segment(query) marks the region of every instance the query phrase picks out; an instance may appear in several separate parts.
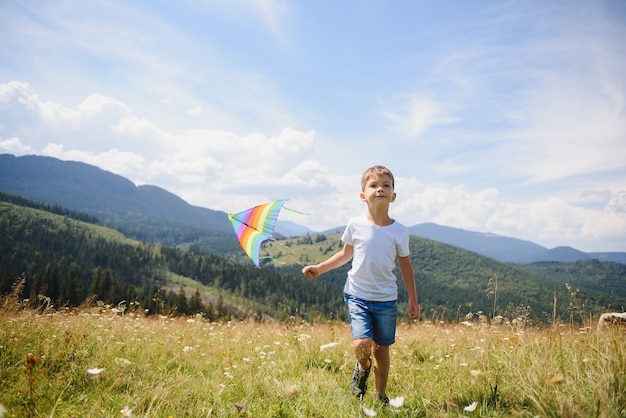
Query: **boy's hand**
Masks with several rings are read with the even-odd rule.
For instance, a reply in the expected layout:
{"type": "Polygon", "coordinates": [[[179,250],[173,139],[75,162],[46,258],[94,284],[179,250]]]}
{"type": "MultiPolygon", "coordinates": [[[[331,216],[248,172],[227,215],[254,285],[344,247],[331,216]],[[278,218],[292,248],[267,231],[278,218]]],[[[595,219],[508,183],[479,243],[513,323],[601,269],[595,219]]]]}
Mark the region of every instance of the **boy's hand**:
{"type": "Polygon", "coordinates": [[[307,266],[302,269],[302,272],[307,279],[310,280],[320,275],[320,274],[316,266],[307,266]]]}
{"type": "Polygon", "coordinates": [[[420,307],[417,301],[409,301],[408,310],[408,315],[410,319],[418,319],[419,317],[420,311],[420,307]]]}

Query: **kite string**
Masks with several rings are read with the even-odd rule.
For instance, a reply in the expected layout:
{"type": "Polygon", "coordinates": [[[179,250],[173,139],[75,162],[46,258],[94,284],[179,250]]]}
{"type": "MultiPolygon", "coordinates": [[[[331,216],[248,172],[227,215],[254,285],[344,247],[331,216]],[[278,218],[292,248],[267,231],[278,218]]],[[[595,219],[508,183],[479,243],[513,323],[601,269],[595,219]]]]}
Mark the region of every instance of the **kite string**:
{"type": "Polygon", "coordinates": [[[288,211],[302,215],[309,215],[306,213],[302,212],[283,206],[282,209],[288,210],[288,211]]]}
{"type": "MultiPolygon", "coordinates": [[[[300,262],[294,255],[295,254],[293,250],[289,247],[281,242],[277,240],[272,237],[271,240],[275,242],[279,245],[287,249],[289,252],[288,256],[300,266],[303,267],[306,266],[300,262]]],[[[295,213],[302,215],[307,215],[309,214],[299,211],[283,206],[282,209],[295,213]]],[[[286,263],[281,263],[284,264],[286,263]]]]}
{"type": "MultiPolygon", "coordinates": [[[[272,237],[267,241],[271,241],[288,250],[289,253],[286,255],[288,256],[297,264],[302,267],[306,266],[303,264],[294,256],[295,252],[288,246],[284,244],[280,241],[272,237]]],[[[263,257],[264,258],[268,258],[280,264],[286,264],[286,263],[279,261],[273,257],[269,256],[263,257]]]]}

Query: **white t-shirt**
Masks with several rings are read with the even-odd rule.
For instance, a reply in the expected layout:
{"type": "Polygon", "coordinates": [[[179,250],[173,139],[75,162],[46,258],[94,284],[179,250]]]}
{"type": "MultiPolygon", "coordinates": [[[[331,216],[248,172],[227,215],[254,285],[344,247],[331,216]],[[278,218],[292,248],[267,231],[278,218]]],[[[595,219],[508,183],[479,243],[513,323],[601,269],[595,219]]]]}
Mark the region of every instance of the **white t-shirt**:
{"type": "Polygon", "coordinates": [[[344,243],[353,246],[352,267],[349,272],[344,288],[344,292],[362,300],[383,302],[397,300],[398,289],[396,277],[393,273],[397,257],[404,257],[409,255],[409,231],[405,226],[396,221],[387,226],[378,226],[370,222],[365,215],[351,218],[341,238],[344,243]]]}

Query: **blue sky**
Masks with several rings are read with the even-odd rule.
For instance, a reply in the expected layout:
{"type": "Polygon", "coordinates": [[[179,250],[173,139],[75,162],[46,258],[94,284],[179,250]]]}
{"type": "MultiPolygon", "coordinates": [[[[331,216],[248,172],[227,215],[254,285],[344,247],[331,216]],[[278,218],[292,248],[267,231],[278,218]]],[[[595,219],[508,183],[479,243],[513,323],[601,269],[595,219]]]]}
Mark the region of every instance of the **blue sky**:
{"type": "Polygon", "coordinates": [[[626,4],[623,0],[511,1],[337,1],[225,0],[138,1],[8,0],[0,3],[0,151],[17,155],[35,154],[86,162],[129,178],[137,184],[156,184],[199,206],[232,213],[279,197],[291,199],[287,206],[308,215],[285,212],[282,217],[317,230],[339,226],[366,209],[358,197],[360,174],[369,166],[383,163],[395,172],[397,198],[390,215],[408,226],[426,222],[526,239],[550,248],[564,244],[586,251],[626,251],[626,4]]]}

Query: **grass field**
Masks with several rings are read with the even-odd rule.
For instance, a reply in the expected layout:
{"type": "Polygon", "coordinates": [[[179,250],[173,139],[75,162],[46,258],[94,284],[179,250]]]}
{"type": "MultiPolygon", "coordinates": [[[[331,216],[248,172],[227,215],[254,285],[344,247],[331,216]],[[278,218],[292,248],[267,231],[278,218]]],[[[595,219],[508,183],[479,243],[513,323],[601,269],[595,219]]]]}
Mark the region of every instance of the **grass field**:
{"type": "Polygon", "coordinates": [[[370,390],[362,401],[349,394],[349,383],[354,361],[348,324],[338,323],[306,323],[295,317],[290,323],[210,322],[200,318],[146,318],[139,309],[121,312],[116,307],[96,306],[69,311],[37,312],[6,305],[0,313],[0,416],[11,417],[236,417],[354,417],[367,416],[432,417],[484,416],[497,417],[626,417],[626,346],[622,331],[598,332],[594,329],[565,326],[525,328],[523,322],[438,324],[423,322],[398,324],[397,343],[391,347],[392,359],[388,393],[396,406],[381,407],[370,390]]]}

